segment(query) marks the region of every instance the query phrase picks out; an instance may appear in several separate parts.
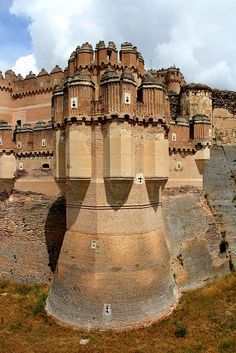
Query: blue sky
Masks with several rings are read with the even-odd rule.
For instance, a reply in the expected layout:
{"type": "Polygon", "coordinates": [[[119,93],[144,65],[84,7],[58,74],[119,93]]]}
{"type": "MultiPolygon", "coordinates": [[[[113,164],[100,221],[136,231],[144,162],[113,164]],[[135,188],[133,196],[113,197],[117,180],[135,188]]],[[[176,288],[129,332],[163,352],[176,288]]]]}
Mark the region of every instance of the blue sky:
{"type": "Polygon", "coordinates": [[[25,18],[16,16],[9,13],[9,9],[11,5],[12,1],[10,0],[0,0],[0,60],[3,60],[11,66],[13,66],[18,57],[32,53],[31,37],[27,29],[30,21],[25,18]]]}
{"type": "Polygon", "coordinates": [[[236,0],[230,0],[114,0],[0,0],[0,67],[3,71],[8,68],[13,68],[15,72],[25,75],[31,70],[36,73],[43,67],[49,71],[57,64],[64,68],[67,64],[68,57],[77,45],[88,41],[94,46],[101,39],[106,41],[113,40],[119,49],[121,42],[130,41],[138,47],[144,57],[147,68],[152,61],[152,68],[168,67],[174,64],[180,68],[188,82],[202,82],[214,87],[236,90],[236,46],[235,42],[236,32],[236,0]]]}

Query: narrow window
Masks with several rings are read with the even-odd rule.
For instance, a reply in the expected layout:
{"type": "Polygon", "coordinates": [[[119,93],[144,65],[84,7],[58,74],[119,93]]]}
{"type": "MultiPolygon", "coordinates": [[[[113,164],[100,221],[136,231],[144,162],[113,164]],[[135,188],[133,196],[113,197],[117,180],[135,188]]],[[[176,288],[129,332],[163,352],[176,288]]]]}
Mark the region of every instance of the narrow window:
{"type": "Polygon", "coordinates": [[[127,92],[125,92],[125,98],[124,96],[125,104],[131,104],[131,94],[127,92]]]}
{"type": "Polygon", "coordinates": [[[78,102],[77,97],[72,97],[71,100],[71,107],[72,109],[77,108],[77,104],[78,102]]]}
{"type": "Polygon", "coordinates": [[[41,146],[44,147],[46,146],[46,139],[42,139],[41,142],[41,146]]]}
{"type": "Polygon", "coordinates": [[[176,133],[172,133],[172,141],[176,141],[176,133]]]}

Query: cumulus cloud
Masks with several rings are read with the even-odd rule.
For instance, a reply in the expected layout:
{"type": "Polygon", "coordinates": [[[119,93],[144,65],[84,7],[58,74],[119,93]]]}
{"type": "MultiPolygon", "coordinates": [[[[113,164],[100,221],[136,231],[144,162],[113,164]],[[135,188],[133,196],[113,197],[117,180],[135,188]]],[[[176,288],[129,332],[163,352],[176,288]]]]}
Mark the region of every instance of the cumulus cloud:
{"type": "Polygon", "coordinates": [[[38,69],[36,65],[36,61],[34,55],[30,54],[30,55],[19,57],[21,58],[18,58],[13,68],[13,70],[16,74],[20,74],[19,73],[24,76],[25,76],[30,72],[28,71],[33,71],[34,73],[38,73],[39,70],[38,69]]]}
{"type": "MultiPolygon", "coordinates": [[[[153,68],[167,67],[174,64],[179,67],[186,77],[187,81],[201,81],[217,87],[236,89],[236,68],[235,64],[236,48],[234,44],[235,32],[235,22],[236,4],[235,0],[197,0],[184,1],[180,0],[118,0],[114,1],[106,0],[36,0],[32,1],[24,0],[13,0],[10,11],[13,15],[26,17],[30,22],[28,29],[32,39],[32,54],[36,61],[34,64],[39,68],[44,67],[50,70],[56,64],[66,67],[68,57],[77,45],[87,41],[94,45],[101,39],[115,41],[118,45],[125,40],[133,42],[143,54],[146,62],[146,66],[150,68],[151,62],[153,68]]],[[[32,64],[32,58],[22,59],[26,67],[27,63],[32,64]]]]}

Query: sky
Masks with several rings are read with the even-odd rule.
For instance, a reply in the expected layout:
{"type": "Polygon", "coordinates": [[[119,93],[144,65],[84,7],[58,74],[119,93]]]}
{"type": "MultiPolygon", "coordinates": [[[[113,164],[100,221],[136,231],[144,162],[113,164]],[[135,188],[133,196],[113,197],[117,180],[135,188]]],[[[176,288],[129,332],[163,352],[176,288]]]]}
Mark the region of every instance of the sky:
{"type": "Polygon", "coordinates": [[[155,69],[164,68],[174,65],[180,69],[188,82],[201,82],[217,88],[236,90],[236,0],[231,0],[0,0],[0,68],[3,72],[10,68],[24,76],[31,70],[37,74],[43,67],[49,71],[57,64],[64,68],[71,53],[78,45],[88,41],[94,46],[99,40],[114,41],[119,49],[122,42],[129,41],[133,43],[143,55],[146,67],[155,69]]]}

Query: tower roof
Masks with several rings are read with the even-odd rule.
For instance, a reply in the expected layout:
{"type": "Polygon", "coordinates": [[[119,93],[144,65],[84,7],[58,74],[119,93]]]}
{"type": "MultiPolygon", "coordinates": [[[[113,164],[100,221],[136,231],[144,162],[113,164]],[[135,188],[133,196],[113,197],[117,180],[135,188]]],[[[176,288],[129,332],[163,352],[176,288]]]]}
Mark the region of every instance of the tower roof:
{"type": "Polygon", "coordinates": [[[126,81],[124,80],[129,80],[134,82],[134,77],[130,69],[126,68],[125,68],[121,76],[121,80],[126,81]]]}
{"type": "Polygon", "coordinates": [[[101,78],[101,83],[104,83],[105,81],[114,80],[119,80],[119,76],[117,72],[113,67],[109,66],[105,71],[101,78]]]}
{"type": "Polygon", "coordinates": [[[155,77],[151,72],[147,72],[143,77],[142,82],[142,84],[149,85],[161,85],[162,87],[162,83],[159,78],[155,77]]]}

